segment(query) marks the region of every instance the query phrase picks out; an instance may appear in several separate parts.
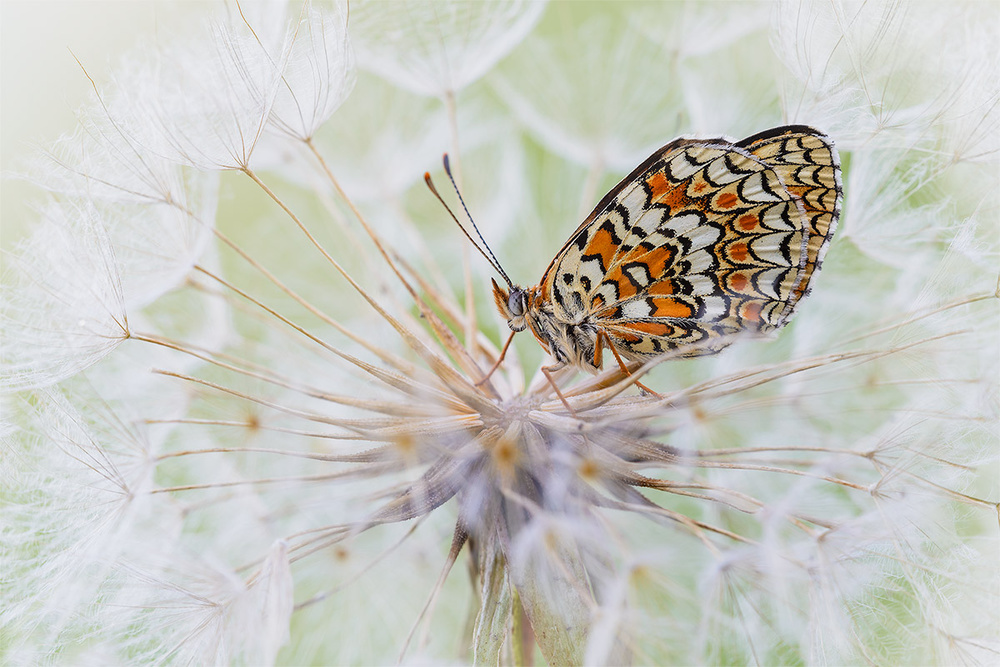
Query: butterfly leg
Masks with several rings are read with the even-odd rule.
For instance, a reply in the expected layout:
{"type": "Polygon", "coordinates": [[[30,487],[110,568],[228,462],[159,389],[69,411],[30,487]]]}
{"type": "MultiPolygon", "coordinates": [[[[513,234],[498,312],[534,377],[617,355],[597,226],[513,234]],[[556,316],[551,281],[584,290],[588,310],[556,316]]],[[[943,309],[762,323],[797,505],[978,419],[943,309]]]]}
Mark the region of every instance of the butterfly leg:
{"type": "Polygon", "coordinates": [[[557,363],[551,366],[542,366],[540,369],[546,377],[558,397],[562,403],[571,414],[575,416],[577,413],[570,405],[558,387],[552,374],[552,372],[562,369],[566,365],[563,361],[562,363],[557,363]]]}
{"type": "MultiPolygon", "coordinates": [[[[611,351],[619,365],[622,372],[627,376],[631,377],[632,373],[628,369],[626,365],[611,342],[607,334],[603,331],[599,329],[598,334],[596,348],[600,350],[604,342],[611,351]]],[[[637,380],[633,383],[642,391],[657,398],[663,397],[637,380]]],[[[600,355],[597,351],[594,358],[599,360],[600,355]]]]}
{"type": "Polygon", "coordinates": [[[482,379],[476,382],[475,386],[480,386],[489,380],[493,373],[496,371],[503,361],[516,332],[512,331],[510,335],[503,346],[501,351],[496,361],[482,379]]]}

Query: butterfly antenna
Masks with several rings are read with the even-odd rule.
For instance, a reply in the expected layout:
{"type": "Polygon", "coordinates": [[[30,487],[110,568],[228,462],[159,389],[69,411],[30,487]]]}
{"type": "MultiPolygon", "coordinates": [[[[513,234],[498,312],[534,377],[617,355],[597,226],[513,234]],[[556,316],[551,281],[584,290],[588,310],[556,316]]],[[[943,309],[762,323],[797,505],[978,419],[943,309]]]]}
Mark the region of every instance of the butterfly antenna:
{"type": "Polygon", "coordinates": [[[429,172],[425,172],[424,180],[429,189],[433,193],[472,244],[502,277],[509,287],[513,289],[513,283],[502,267],[483,237],[471,216],[452,175],[447,154],[445,154],[443,160],[445,172],[451,182],[466,215],[482,244],[481,247],[472,237],[464,226],[457,218],[445,202],[433,184],[429,172]]]}

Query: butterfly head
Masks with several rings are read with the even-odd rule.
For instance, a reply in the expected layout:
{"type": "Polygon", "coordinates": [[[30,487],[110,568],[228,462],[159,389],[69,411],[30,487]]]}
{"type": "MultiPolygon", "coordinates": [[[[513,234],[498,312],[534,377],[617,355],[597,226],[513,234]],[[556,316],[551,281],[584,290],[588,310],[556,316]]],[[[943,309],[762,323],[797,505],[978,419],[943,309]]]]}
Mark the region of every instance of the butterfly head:
{"type": "Polygon", "coordinates": [[[530,290],[512,285],[509,290],[502,287],[493,279],[494,299],[499,312],[506,319],[511,330],[517,332],[524,330],[527,326],[526,318],[529,308],[531,296],[530,290]]]}

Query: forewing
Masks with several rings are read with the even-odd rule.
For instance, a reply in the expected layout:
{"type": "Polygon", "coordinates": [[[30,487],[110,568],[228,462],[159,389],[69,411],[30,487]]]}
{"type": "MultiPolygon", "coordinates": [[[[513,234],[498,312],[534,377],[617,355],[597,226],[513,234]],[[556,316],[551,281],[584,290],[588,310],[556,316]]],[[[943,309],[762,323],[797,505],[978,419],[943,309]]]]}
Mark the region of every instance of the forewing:
{"type": "Polygon", "coordinates": [[[809,285],[835,226],[840,204],[839,166],[833,146],[824,135],[800,125],[773,129],[735,144],[724,139],[676,141],[660,150],[613,189],[555,259],[542,281],[558,316],[573,323],[586,320],[602,328],[620,350],[640,358],[685,346],[684,354],[709,354],[728,344],[731,335],[744,330],[769,331],[783,325],[809,285]]]}

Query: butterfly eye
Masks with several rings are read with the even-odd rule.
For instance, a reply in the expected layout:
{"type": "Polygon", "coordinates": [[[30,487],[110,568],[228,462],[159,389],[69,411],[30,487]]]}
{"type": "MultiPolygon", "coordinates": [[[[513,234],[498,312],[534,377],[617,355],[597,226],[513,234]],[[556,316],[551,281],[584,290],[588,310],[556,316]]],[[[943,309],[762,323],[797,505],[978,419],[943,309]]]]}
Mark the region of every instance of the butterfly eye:
{"type": "Polygon", "coordinates": [[[510,294],[508,301],[508,308],[511,314],[516,317],[519,317],[523,315],[526,309],[526,295],[524,291],[520,289],[515,289],[510,294]]]}

